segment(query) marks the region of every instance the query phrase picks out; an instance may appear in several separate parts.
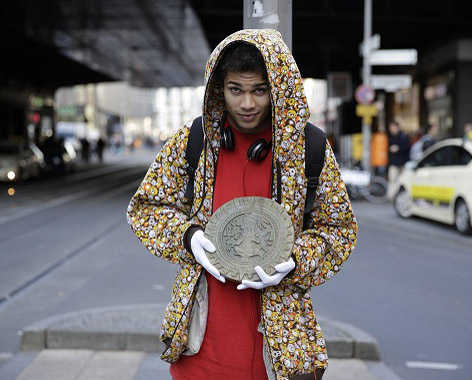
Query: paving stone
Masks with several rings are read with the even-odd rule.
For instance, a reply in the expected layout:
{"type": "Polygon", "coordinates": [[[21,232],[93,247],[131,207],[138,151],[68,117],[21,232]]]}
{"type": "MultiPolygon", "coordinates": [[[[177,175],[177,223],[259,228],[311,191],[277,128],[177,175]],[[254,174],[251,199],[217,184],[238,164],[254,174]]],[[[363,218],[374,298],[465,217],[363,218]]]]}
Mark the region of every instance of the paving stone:
{"type": "Polygon", "coordinates": [[[77,380],[88,380],[92,379],[97,380],[132,380],[136,374],[143,358],[145,354],[140,352],[134,352],[130,351],[122,352],[112,352],[103,351],[95,353],[85,369],[81,373],[77,380]]]}
{"type": "Polygon", "coordinates": [[[77,378],[94,355],[93,351],[79,350],[43,350],[38,354],[27,368],[18,376],[17,380],[73,380],[77,378]]]}

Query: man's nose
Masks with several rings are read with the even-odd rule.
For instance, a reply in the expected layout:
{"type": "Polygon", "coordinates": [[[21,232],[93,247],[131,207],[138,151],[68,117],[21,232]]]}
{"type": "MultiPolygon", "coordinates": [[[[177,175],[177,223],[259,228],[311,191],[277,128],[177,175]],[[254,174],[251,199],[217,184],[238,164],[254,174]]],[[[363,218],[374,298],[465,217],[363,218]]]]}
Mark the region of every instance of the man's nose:
{"type": "Polygon", "coordinates": [[[244,94],[241,105],[241,108],[246,109],[251,109],[255,107],[255,102],[253,98],[252,94],[244,94]]]}

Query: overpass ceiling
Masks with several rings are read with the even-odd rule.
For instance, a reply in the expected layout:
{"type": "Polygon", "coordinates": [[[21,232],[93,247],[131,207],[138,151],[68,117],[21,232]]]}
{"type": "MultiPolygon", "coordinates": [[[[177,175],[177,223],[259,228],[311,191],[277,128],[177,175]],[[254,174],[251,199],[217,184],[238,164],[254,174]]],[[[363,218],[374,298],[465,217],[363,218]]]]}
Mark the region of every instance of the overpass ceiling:
{"type": "Polygon", "coordinates": [[[11,53],[0,58],[0,67],[4,76],[14,77],[15,81],[56,86],[110,80],[126,80],[133,85],[146,87],[196,85],[202,84],[205,63],[209,53],[208,45],[201,28],[199,21],[187,0],[44,0],[40,1],[18,0],[1,1],[0,49],[11,53]]]}
{"type": "MultiPolygon", "coordinates": [[[[202,83],[205,63],[210,51],[225,37],[243,27],[243,0],[17,0],[0,1],[0,85],[9,81],[53,87],[109,80],[126,80],[134,85],[147,87],[195,85],[202,83]]],[[[295,0],[293,4],[293,52],[303,75],[322,79],[330,71],[350,71],[356,79],[359,75],[361,64],[358,47],[363,37],[363,0],[295,0]]],[[[460,37],[472,37],[472,4],[470,0],[375,0],[373,10],[373,32],[381,35],[383,49],[416,48],[421,54],[438,45],[460,37]]],[[[389,71],[409,71],[409,67],[389,67],[389,71]]]]}
{"type": "MultiPolygon", "coordinates": [[[[325,78],[328,71],[349,71],[358,79],[362,63],[359,53],[359,45],[363,38],[363,0],[293,0],[293,9],[292,35],[293,43],[292,50],[303,77],[325,78]]],[[[381,49],[396,49],[413,48],[418,49],[420,55],[434,47],[460,37],[472,37],[472,23],[469,18],[472,14],[472,1],[465,0],[373,0],[373,23],[372,32],[381,34],[381,49]]],[[[243,28],[243,0],[190,0],[200,20],[212,50],[222,39],[233,32],[243,28]]],[[[407,67],[383,67],[375,70],[395,72],[412,70],[407,67]]]]}

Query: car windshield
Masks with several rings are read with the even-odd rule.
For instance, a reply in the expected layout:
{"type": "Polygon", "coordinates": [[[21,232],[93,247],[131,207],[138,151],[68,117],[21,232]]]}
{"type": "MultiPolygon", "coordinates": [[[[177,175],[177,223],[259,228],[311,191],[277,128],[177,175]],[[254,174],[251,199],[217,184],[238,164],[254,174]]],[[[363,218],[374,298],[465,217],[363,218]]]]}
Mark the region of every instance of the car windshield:
{"type": "Polygon", "coordinates": [[[18,155],[19,153],[19,145],[0,145],[0,154],[5,155],[18,155]]]}

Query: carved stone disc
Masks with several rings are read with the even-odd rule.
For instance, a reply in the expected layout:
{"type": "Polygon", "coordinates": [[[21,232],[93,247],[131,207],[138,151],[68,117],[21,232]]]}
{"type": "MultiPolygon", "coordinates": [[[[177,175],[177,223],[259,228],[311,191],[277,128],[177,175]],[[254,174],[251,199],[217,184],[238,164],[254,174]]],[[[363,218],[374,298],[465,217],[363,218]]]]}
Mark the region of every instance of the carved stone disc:
{"type": "Polygon", "coordinates": [[[241,197],[228,202],[221,206],[210,218],[206,227],[205,235],[216,247],[216,253],[207,253],[209,260],[220,272],[223,276],[231,280],[239,282],[243,280],[261,281],[254,269],[255,265],[262,267],[267,274],[272,275],[276,273],[275,266],[290,259],[294,242],[294,231],[292,222],[290,217],[283,207],[271,199],[260,197],[241,197]]]}

